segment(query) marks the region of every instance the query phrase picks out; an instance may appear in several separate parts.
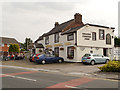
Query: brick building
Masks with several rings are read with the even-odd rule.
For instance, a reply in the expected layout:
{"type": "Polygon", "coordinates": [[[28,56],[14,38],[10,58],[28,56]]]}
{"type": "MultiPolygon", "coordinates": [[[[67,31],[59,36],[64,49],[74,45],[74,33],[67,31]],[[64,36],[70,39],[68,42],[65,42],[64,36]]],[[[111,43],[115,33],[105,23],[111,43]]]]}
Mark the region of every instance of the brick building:
{"type": "Polygon", "coordinates": [[[0,54],[3,55],[7,56],[9,52],[8,53],[9,47],[9,45],[12,44],[19,44],[19,43],[16,39],[12,38],[4,37],[0,37],[0,54]]]}

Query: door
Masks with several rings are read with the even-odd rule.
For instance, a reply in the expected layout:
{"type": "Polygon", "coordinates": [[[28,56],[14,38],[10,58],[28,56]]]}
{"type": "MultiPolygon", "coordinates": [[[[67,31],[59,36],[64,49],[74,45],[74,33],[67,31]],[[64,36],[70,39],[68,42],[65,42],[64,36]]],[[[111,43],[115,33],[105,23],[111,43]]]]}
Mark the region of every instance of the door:
{"type": "Polygon", "coordinates": [[[107,56],[107,53],[108,49],[107,48],[103,48],[103,55],[106,56],[107,56]]]}

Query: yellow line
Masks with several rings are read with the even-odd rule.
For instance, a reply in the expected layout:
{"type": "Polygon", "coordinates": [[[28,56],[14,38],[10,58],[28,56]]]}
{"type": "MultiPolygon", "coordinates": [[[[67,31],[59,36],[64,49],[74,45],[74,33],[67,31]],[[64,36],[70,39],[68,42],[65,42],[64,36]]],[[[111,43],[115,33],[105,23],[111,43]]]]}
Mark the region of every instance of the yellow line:
{"type": "Polygon", "coordinates": [[[100,78],[88,77],[89,78],[102,80],[105,80],[117,82],[120,81],[120,80],[114,80],[110,79],[100,78]]]}

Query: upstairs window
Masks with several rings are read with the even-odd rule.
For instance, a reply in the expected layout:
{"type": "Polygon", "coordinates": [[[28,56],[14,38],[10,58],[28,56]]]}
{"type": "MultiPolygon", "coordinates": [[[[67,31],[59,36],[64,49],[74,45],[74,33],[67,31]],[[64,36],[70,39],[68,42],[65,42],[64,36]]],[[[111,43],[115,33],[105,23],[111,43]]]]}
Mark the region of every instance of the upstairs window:
{"type": "Polygon", "coordinates": [[[99,38],[100,40],[104,40],[104,30],[101,30],[100,28],[99,33],[99,38]]]}
{"type": "Polygon", "coordinates": [[[96,39],[96,32],[92,32],[92,40],[95,41],[96,39]]]}
{"type": "Polygon", "coordinates": [[[46,37],[45,38],[45,44],[49,44],[49,36],[48,36],[46,37]]]}
{"type": "Polygon", "coordinates": [[[55,43],[59,42],[59,33],[58,33],[54,35],[54,41],[55,43]]]}
{"type": "Polygon", "coordinates": [[[74,33],[71,34],[70,33],[67,37],[67,40],[70,41],[70,40],[74,40],[74,33]]]}
{"type": "Polygon", "coordinates": [[[106,36],[106,44],[111,44],[111,36],[112,35],[108,34],[106,36]]]}

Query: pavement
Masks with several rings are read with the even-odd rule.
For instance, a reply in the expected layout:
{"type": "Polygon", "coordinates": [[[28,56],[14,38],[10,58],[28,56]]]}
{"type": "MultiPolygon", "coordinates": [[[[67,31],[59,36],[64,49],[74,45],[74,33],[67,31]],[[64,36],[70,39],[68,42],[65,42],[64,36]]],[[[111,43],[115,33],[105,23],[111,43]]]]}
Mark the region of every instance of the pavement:
{"type": "Polygon", "coordinates": [[[113,80],[109,79],[97,78],[81,76],[72,76],[68,74],[62,75],[64,74],[49,72],[41,71],[33,70],[35,69],[31,70],[26,68],[27,69],[19,68],[21,67],[17,68],[8,66],[0,66],[1,69],[2,67],[2,74],[0,76],[2,79],[2,90],[24,90],[28,89],[35,90],[46,90],[46,87],[49,90],[49,89],[53,90],[54,89],[60,88],[59,90],[77,90],[107,90],[118,90],[118,80],[113,80]]]}
{"type": "Polygon", "coordinates": [[[29,60],[27,59],[25,60],[20,60],[6,61],[2,61],[2,65],[8,67],[20,68],[24,69],[33,70],[40,71],[49,72],[62,74],[66,75],[67,74],[73,76],[81,76],[79,77],[83,76],[90,77],[103,78],[107,79],[120,80],[120,73],[114,72],[101,72],[97,67],[103,66],[105,64],[98,64],[93,66],[91,65],[85,65],[81,63],[69,63],[71,62],[67,63],[69,62],[60,63],[56,63],[41,65],[43,64],[37,64],[33,62],[29,62],[29,60]]]}

